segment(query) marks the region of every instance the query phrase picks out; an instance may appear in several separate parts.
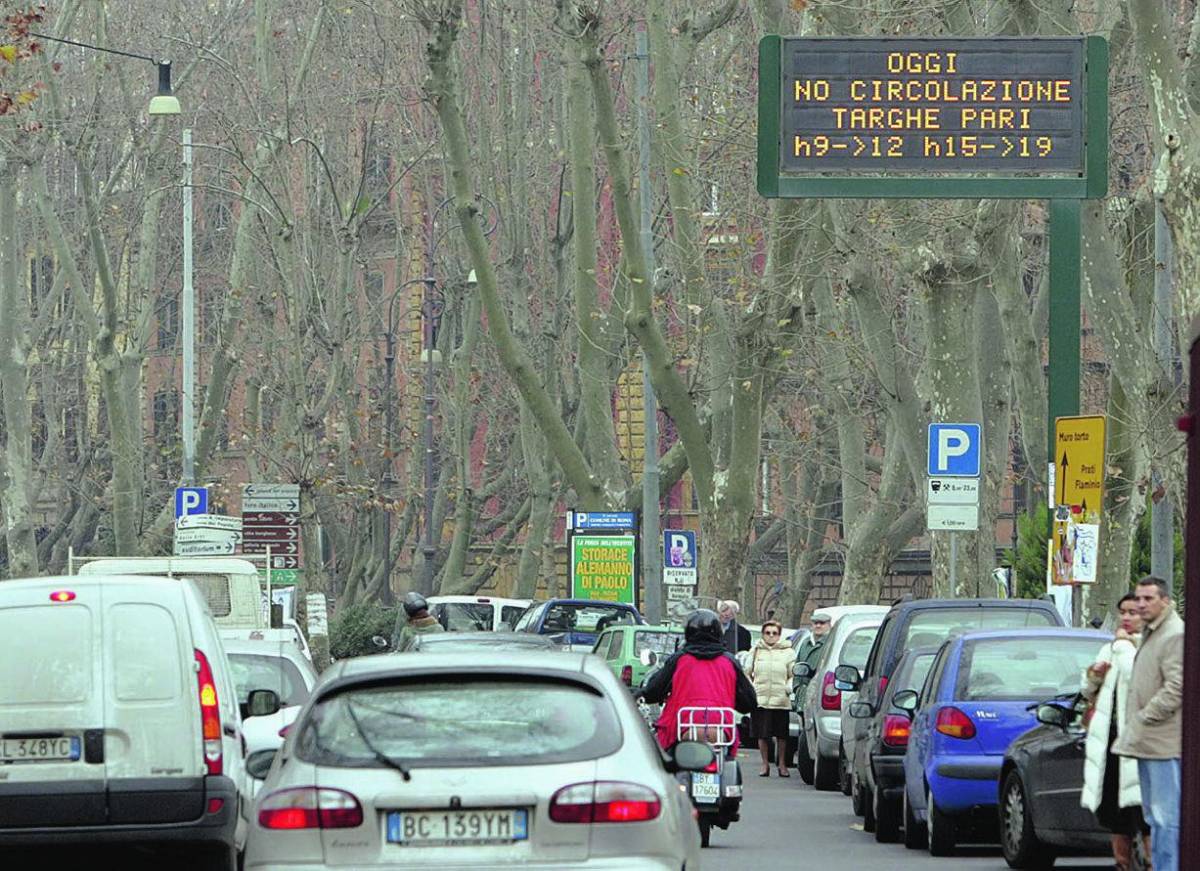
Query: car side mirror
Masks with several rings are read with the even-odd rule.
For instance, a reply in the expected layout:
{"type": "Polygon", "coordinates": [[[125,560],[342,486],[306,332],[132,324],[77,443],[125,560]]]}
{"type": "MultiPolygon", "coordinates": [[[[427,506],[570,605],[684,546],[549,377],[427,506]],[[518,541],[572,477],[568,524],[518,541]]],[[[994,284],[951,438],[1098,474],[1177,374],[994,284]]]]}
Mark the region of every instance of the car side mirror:
{"type": "Polygon", "coordinates": [[[273,764],[277,752],[276,749],[265,749],[253,752],[246,758],[245,767],[247,774],[257,780],[265,780],[273,764]]]}
{"type": "Polygon", "coordinates": [[[861,675],[857,667],[850,665],[839,665],[834,672],[835,681],[842,685],[837,688],[849,691],[857,691],[861,683],[861,675]]]}
{"type": "Polygon", "coordinates": [[[911,717],[913,713],[917,710],[919,696],[915,690],[903,690],[895,694],[892,699],[892,705],[904,711],[911,717]]]}
{"type": "Polygon", "coordinates": [[[868,702],[854,701],[849,707],[849,714],[851,718],[858,719],[868,719],[872,717],[874,713],[872,706],[868,702]]]}
{"type": "Polygon", "coordinates": [[[645,649],[639,652],[639,662],[646,667],[653,667],[657,662],[657,655],[655,651],[647,649],[645,649]]]}
{"type": "Polygon", "coordinates": [[[1070,722],[1071,718],[1071,712],[1058,705],[1052,704],[1042,704],[1037,707],[1036,713],[1036,717],[1039,722],[1044,724],[1056,726],[1060,728],[1066,729],[1070,722]]]}
{"type": "Polygon", "coordinates": [[[271,690],[255,690],[250,692],[246,706],[246,716],[250,717],[267,716],[274,714],[279,711],[281,706],[278,694],[271,690]]]}
{"type": "Polygon", "coordinates": [[[806,662],[799,662],[793,665],[792,672],[794,676],[803,679],[811,679],[815,673],[813,667],[806,662]]]}
{"type": "Polygon", "coordinates": [[[697,741],[681,741],[674,746],[670,753],[670,768],[675,771],[703,771],[715,762],[716,755],[713,749],[708,744],[697,741]]]}

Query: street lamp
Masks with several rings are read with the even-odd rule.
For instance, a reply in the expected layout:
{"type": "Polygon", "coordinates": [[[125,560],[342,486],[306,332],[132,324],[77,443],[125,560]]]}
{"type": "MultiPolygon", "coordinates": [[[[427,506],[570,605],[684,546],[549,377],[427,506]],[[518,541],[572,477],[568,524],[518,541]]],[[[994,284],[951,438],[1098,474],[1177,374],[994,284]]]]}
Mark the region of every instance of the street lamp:
{"type": "Polygon", "coordinates": [[[157,59],[146,55],[113,49],[30,31],[30,35],[41,39],[79,47],[103,53],[117,55],[150,62],[157,67],[158,79],[158,93],[151,99],[147,113],[152,116],[177,115],[181,114],[181,108],[177,97],[173,94],[171,80],[171,60],[157,59]]]}

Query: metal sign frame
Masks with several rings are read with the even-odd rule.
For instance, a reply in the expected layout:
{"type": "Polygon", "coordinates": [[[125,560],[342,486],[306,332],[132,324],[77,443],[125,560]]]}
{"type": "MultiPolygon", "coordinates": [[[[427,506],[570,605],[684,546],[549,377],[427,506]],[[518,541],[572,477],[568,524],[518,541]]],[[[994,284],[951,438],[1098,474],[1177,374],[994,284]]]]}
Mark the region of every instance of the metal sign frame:
{"type": "MultiPolygon", "coordinates": [[[[780,136],[782,124],[783,47],[786,37],[768,34],[759,41],[757,189],[766,198],[911,198],[1086,199],[1104,196],[1107,190],[1108,86],[1109,51],[1106,39],[1095,36],[1083,37],[1084,47],[1084,174],[1076,176],[1037,176],[1000,174],[943,176],[937,175],[784,174],[780,169],[780,136]]],[[[864,172],[877,173],[882,171],[874,167],[864,172]]]]}

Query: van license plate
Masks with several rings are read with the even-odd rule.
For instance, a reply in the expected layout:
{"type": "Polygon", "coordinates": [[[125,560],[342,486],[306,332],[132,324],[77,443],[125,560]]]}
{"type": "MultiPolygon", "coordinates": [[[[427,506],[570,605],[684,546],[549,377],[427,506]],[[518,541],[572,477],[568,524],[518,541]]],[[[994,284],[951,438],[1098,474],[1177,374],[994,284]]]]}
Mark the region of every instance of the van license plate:
{"type": "Polygon", "coordinates": [[[718,802],[720,795],[719,774],[697,773],[692,773],[692,796],[697,802],[708,803],[718,802]]]}
{"type": "Polygon", "coordinates": [[[0,762],[6,763],[48,761],[77,761],[80,757],[80,739],[76,737],[25,737],[21,738],[5,737],[0,742],[0,762]]]}
{"type": "Polygon", "coordinates": [[[528,812],[523,809],[480,809],[407,812],[391,812],[387,814],[387,838],[389,842],[409,846],[450,846],[511,843],[528,839],[528,812]]]}

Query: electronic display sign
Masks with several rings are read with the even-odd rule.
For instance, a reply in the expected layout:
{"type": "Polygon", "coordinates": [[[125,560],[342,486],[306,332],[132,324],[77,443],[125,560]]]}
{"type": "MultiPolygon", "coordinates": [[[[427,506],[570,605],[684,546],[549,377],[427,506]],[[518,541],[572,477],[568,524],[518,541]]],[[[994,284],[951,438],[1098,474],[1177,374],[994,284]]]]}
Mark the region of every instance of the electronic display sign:
{"type": "Polygon", "coordinates": [[[779,97],[778,168],[781,175],[832,173],[848,175],[894,171],[912,175],[932,173],[993,173],[1080,176],[1086,172],[1086,106],[1085,43],[1083,38],[893,39],[782,38],[781,43],[779,97]]]}

